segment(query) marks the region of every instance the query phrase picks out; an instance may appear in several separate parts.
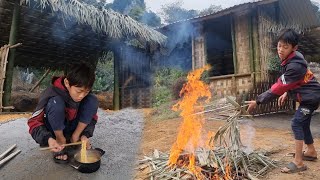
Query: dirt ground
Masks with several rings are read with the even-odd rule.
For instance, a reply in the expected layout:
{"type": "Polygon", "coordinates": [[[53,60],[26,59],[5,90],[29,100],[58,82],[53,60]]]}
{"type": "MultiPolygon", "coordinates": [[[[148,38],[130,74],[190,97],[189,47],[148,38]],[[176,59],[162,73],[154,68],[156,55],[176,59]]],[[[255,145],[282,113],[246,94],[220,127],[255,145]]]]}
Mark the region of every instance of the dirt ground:
{"type": "MultiPolygon", "coordinates": [[[[18,118],[8,122],[0,122],[0,153],[4,152],[14,144],[18,145],[16,149],[20,149],[21,153],[19,154],[3,166],[0,167],[0,180],[42,180],[46,179],[53,180],[59,180],[63,179],[74,180],[101,180],[105,179],[116,180],[126,180],[133,179],[133,172],[141,138],[143,126],[143,111],[135,109],[123,109],[120,111],[106,111],[99,109],[98,112],[99,119],[96,125],[94,135],[90,140],[93,146],[107,151],[101,158],[101,164],[100,168],[97,172],[88,174],[81,173],[74,169],[71,165],[75,166],[72,155],[70,164],[58,164],[54,163],[52,153],[48,151],[40,151],[39,146],[32,138],[28,132],[27,117],[18,118]]],[[[11,115],[7,115],[7,120],[12,119],[11,115]]],[[[2,115],[1,120],[6,119],[2,115]]]]}
{"type": "MultiPolygon", "coordinates": [[[[281,113],[283,114],[275,114],[262,116],[254,118],[254,121],[248,120],[240,120],[240,126],[243,143],[249,148],[254,150],[263,149],[269,152],[272,152],[272,158],[280,162],[279,168],[275,169],[262,179],[269,180],[300,180],[309,179],[316,180],[320,179],[320,161],[312,162],[304,162],[308,166],[308,170],[304,172],[295,174],[282,174],[279,169],[292,160],[293,158],[284,156],[289,152],[293,152],[294,146],[294,141],[292,136],[290,124],[291,114],[281,113]]],[[[144,155],[150,155],[154,149],[157,149],[164,152],[168,152],[176,139],[181,119],[173,119],[158,121],[151,120],[149,113],[151,109],[145,109],[144,112],[145,116],[144,121],[145,121],[143,131],[140,147],[138,154],[138,158],[140,158],[144,155]]],[[[315,114],[313,118],[311,129],[313,133],[315,141],[315,145],[319,155],[320,153],[320,114],[315,114]]],[[[4,122],[21,118],[28,118],[32,114],[0,114],[0,124],[4,122]]],[[[203,130],[208,131],[216,132],[218,128],[224,124],[224,121],[207,121],[203,130]]],[[[120,115],[117,119],[124,115],[120,115]]]]}
{"type": "MultiPolygon", "coordinates": [[[[285,174],[280,172],[280,169],[292,160],[292,157],[286,157],[285,155],[290,152],[293,152],[294,148],[294,140],[291,131],[290,122],[292,114],[282,113],[284,114],[275,114],[262,116],[254,118],[254,121],[248,120],[242,120],[240,123],[241,135],[243,143],[249,148],[255,150],[262,149],[272,153],[272,158],[279,161],[279,167],[268,174],[262,179],[271,180],[299,180],[312,179],[316,180],[320,179],[320,161],[312,162],[304,162],[308,166],[308,170],[301,173],[291,174],[285,174]]],[[[163,152],[168,152],[176,139],[181,119],[174,119],[158,121],[151,120],[147,110],[146,112],[145,124],[139,152],[139,157],[146,155],[150,155],[155,148],[163,152]]],[[[318,114],[313,117],[311,128],[314,136],[315,144],[318,153],[320,156],[320,115],[318,114]]],[[[215,132],[225,123],[223,121],[207,121],[204,128],[207,132],[208,130],[215,132]]],[[[135,179],[139,179],[138,174],[135,179]]]]}

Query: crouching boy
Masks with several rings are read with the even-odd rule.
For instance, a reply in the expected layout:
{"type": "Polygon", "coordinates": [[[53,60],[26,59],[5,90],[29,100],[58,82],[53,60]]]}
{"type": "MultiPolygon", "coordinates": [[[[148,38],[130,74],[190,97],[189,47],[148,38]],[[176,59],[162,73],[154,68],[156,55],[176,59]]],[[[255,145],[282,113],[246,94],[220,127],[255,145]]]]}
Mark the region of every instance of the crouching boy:
{"type": "Polygon", "coordinates": [[[98,102],[96,97],[90,93],[92,87],[95,80],[95,75],[94,70],[85,64],[79,64],[73,66],[67,74],[66,76],[60,77],[53,77],[51,86],[46,89],[41,95],[35,111],[30,119],[28,120],[29,132],[34,140],[41,146],[49,146],[54,155],[54,161],[57,163],[67,163],[69,160],[68,153],[62,145],[70,142],[87,141],[88,150],[91,146],[88,138],[92,137],[98,117],[97,116],[98,102]]]}

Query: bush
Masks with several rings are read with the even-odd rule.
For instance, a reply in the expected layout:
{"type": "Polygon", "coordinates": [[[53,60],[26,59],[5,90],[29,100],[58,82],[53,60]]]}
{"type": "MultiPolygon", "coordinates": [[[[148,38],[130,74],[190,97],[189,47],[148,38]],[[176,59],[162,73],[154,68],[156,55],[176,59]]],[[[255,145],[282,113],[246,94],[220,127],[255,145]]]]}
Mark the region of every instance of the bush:
{"type": "Polygon", "coordinates": [[[177,79],[172,86],[172,95],[175,101],[176,100],[180,98],[180,92],[183,87],[183,85],[187,82],[185,77],[181,77],[177,79]]]}
{"type": "MultiPolygon", "coordinates": [[[[159,107],[160,105],[172,100],[174,96],[173,95],[173,86],[177,86],[178,89],[178,85],[177,80],[182,77],[183,77],[187,76],[185,72],[179,69],[171,68],[159,68],[159,69],[155,71],[154,81],[153,94],[153,107],[159,107]]],[[[177,91],[179,90],[174,90],[177,91]]]]}
{"type": "Polygon", "coordinates": [[[114,85],[114,71],[113,54],[110,52],[102,54],[102,57],[99,58],[98,63],[96,69],[96,78],[95,82],[93,86],[93,90],[96,91],[113,91],[114,85]]]}
{"type": "Polygon", "coordinates": [[[167,102],[172,100],[172,97],[170,89],[164,86],[159,86],[161,87],[155,87],[153,90],[153,98],[152,96],[153,102],[153,107],[158,107],[163,104],[167,102]]]}
{"type": "Polygon", "coordinates": [[[281,62],[278,56],[275,55],[275,56],[270,57],[268,61],[268,71],[275,72],[280,72],[281,68],[281,62]]]}
{"type": "Polygon", "coordinates": [[[179,112],[174,111],[171,109],[174,104],[177,102],[173,101],[169,101],[167,102],[162,103],[164,104],[159,105],[159,107],[154,108],[151,114],[153,120],[163,120],[175,118],[179,117],[179,112]]]}

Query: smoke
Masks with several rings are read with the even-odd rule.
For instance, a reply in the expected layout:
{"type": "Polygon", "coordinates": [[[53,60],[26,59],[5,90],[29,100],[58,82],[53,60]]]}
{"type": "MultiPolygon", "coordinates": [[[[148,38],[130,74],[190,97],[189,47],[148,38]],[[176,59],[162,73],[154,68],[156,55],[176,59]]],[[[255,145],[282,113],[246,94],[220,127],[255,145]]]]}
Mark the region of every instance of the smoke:
{"type": "Polygon", "coordinates": [[[254,148],[253,144],[253,140],[255,136],[256,131],[254,127],[253,126],[253,122],[250,120],[244,120],[242,126],[241,125],[242,132],[241,130],[242,135],[243,151],[248,154],[251,154],[249,153],[253,152],[254,148]]]}
{"type": "Polygon", "coordinates": [[[192,23],[188,22],[183,22],[185,23],[173,24],[159,30],[168,37],[168,40],[164,50],[160,50],[159,54],[155,54],[157,60],[157,64],[160,66],[169,67],[173,67],[188,71],[192,69],[192,37],[197,36],[199,32],[196,29],[192,23]]]}
{"type": "Polygon", "coordinates": [[[126,46],[122,45],[124,46],[117,46],[120,48],[115,48],[115,52],[113,52],[119,55],[117,57],[121,59],[120,72],[120,84],[124,85],[124,83],[126,87],[136,86],[143,87],[149,87],[151,84],[151,77],[152,79],[151,71],[150,56],[143,51],[136,48],[137,47],[130,46],[126,46]]]}

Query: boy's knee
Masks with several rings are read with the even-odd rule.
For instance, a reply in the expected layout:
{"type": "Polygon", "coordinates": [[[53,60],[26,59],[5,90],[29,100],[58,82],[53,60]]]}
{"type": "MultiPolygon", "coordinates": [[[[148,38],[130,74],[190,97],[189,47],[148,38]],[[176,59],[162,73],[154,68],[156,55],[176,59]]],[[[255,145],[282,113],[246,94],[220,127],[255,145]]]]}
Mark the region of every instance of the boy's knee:
{"type": "Polygon", "coordinates": [[[83,102],[83,106],[89,106],[97,109],[98,107],[98,100],[96,96],[92,94],[88,94],[84,100],[83,102]]]}

